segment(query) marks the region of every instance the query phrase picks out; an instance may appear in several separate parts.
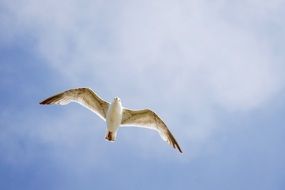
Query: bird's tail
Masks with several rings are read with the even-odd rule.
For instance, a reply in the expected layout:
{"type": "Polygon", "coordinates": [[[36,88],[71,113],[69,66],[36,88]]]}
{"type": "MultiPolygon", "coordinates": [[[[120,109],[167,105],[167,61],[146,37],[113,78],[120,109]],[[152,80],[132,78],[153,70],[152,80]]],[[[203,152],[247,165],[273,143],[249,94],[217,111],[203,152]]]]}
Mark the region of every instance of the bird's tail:
{"type": "Polygon", "coordinates": [[[107,133],[105,137],[106,140],[111,141],[115,141],[116,137],[116,132],[107,131],[107,133]]]}

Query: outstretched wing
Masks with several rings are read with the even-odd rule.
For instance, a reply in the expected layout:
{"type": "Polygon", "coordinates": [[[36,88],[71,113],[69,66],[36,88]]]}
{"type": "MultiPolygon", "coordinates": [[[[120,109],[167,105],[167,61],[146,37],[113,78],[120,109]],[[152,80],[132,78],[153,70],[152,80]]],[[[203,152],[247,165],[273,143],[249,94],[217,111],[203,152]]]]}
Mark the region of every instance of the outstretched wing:
{"type": "Polygon", "coordinates": [[[158,131],[163,140],[167,141],[169,144],[173,146],[173,148],[178,149],[182,154],[182,151],[174,137],[169,130],[165,124],[159,117],[157,114],[152,111],[148,109],[141,110],[137,110],[123,109],[122,123],[121,121],[122,126],[128,126],[141,127],[151,129],[158,131]]]}
{"type": "Polygon", "coordinates": [[[78,88],[76,89],[71,89],[61,93],[57,94],[42,101],[40,104],[54,104],[65,105],[71,103],[69,102],[74,102],[78,103],[83,106],[95,113],[101,118],[104,120],[106,119],[106,115],[109,105],[110,104],[98,96],[95,92],[88,88],[78,88]]]}

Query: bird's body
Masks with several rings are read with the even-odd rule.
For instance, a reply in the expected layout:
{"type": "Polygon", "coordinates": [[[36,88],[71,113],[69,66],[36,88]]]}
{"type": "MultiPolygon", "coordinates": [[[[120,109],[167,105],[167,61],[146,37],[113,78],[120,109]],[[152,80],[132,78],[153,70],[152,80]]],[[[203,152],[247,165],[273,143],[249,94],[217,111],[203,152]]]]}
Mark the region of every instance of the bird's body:
{"type": "Polygon", "coordinates": [[[54,104],[65,105],[71,102],[75,102],[80,104],[95,113],[106,122],[107,126],[107,131],[105,139],[109,141],[116,141],[117,132],[120,126],[127,126],[142,127],[156,130],[160,135],[166,141],[175,148],[176,148],[182,153],[180,148],[174,137],[169,130],[163,121],[159,118],[157,114],[152,111],[148,109],[138,110],[131,110],[123,107],[120,98],[115,97],[111,104],[101,98],[94,92],[88,88],[79,88],[75,89],[71,89],[48,98],[39,104],[54,104]]]}
{"type": "Polygon", "coordinates": [[[120,127],[122,119],[123,110],[122,105],[120,99],[116,98],[115,98],[113,102],[110,105],[107,112],[106,118],[107,130],[107,134],[105,138],[110,141],[115,141],[116,136],[118,128],[120,127]]]}

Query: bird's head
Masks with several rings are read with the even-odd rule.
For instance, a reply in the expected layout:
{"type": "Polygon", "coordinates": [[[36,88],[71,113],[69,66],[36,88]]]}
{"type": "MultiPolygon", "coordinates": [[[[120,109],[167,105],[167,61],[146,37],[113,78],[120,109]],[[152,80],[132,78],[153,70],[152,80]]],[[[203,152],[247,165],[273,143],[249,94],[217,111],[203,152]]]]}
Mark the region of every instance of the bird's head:
{"type": "Polygon", "coordinates": [[[119,97],[115,97],[114,100],[114,102],[121,102],[121,101],[119,97]]]}

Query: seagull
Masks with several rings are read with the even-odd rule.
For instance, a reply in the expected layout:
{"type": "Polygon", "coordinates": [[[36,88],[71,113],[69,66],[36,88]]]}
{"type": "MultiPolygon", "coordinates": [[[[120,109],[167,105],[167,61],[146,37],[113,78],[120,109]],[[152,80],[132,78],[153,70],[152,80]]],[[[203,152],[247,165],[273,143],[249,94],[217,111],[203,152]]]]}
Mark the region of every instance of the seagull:
{"type": "Polygon", "coordinates": [[[96,114],[102,119],[106,121],[107,127],[107,131],[105,139],[109,141],[115,141],[119,127],[131,126],[134,127],[139,127],[156,130],[160,135],[163,140],[168,142],[173,148],[177,149],[182,153],[181,149],[174,137],[163,121],[156,113],[149,109],[133,110],[123,107],[121,101],[119,97],[115,97],[111,103],[109,103],[97,95],[94,91],[89,88],[78,88],[72,89],[59,93],[44,100],[39,103],[43,105],[55,104],[62,105],[66,105],[71,102],[75,102],[85,107],[96,114]]]}

